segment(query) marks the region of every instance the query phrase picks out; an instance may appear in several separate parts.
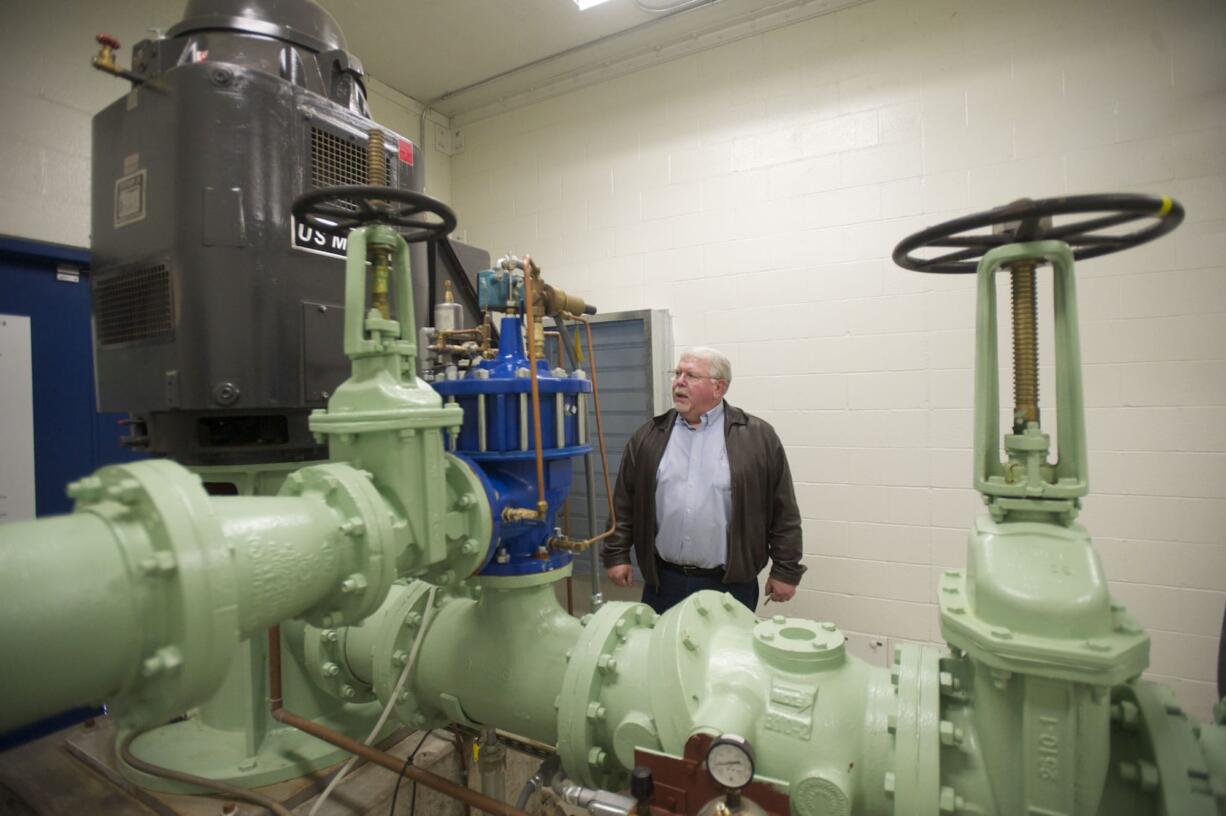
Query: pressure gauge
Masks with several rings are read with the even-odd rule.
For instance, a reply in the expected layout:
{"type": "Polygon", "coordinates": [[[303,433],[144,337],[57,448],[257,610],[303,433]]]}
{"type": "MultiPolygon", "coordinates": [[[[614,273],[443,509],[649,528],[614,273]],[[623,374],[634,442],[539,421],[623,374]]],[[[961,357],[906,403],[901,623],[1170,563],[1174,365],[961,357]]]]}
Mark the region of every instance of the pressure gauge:
{"type": "Polygon", "coordinates": [[[754,763],[752,751],[746,738],[733,734],[725,734],[712,742],[706,756],[706,767],[711,777],[718,785],[731,790],[739,790],[751,782],[754,775],[754,763]]]}

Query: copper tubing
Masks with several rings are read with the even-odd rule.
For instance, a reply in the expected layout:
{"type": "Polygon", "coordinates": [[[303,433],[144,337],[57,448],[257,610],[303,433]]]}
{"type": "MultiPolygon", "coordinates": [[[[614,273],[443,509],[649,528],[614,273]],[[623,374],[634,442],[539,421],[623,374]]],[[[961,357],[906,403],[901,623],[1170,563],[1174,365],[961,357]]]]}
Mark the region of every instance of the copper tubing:
{"type": "Polygon", "coordinates": [[[1037,330],[1035,263],[1031,261],[1022,261],[1011,265],[1014,386],[1015,405],[1014,410],[1015,432],[1022,432],[1026,423],[1039,421],[1038,328],[1037,330]]]}
{"type": "Polygon", "coordinates": [[[457,338],[467,337],[474,341],[485,339],[487,328],[483,323],[483,326],[450,330],[441,330],[437,331],[436,336],[442,341],[453,341],[457,338]]]}
{"type": "Polygon", "coordinates": [[[268,631],[270,706],[273,713],[283,710],[282,676],[279,626],[273,626],[268,631]]]}
{"type": "Polygon", "coordinates": [[[277,720],[396,773],[404,776],[465,804],[496,816],[529,816],[526,812],[457,784],[445,778],[410,764],[406,766],[404,760],[350,738],[315,722],[292,713],[283,708],[281,681],[281,657],[279,627],[273,626],[268,632],[270,701],[271,715],[277,720]]]}
{"type": "MultiPolygon", "coordinates": [[[[564,339],[560,331],[546,331],[545,337],[555,337],[557,341],[557,368],[563,368],[563,347],[564,339]]],[[[573,604],[573,577],[569,575],[565,578],[566,594],[566,608],[568,614],[573,615],[574,611],[573,604]]],[[[569,496],[562,503],[562,527],[564,535],[570,536],[569,496]]],[[[559,321],[563,318],[559,315],[555,319],[559,321]]]]}
{"type": "Polygon", "coordinates": [[[534,306],[533,274],[539,270],[528,255],[524,257],[523,264],[524,278],[525,322],[528,339],[528,352],[530,376],[531,407],[534,433],[535,457],[537,488],[537,511],[541,520],[545,519],[548,507],[545,497],[545,487],[540,400],[537,367],[534,306]]]}
{"type": "Polygon", "coordinates": [[[590,539],[574,542],[567,549],[573,548],[577,551],[582,551],[612,534],[616,528],[616,515],[609,475],[607,455],[603,430],[599,394],[597,369],[590,321],[581,316],[576,315],[572,316],[584,325],[587,342],[593,392],[593,401],[596,421],[598,442],[602,464],[602,473],[609,504],[609,526],[604,532],[590,539]]]}

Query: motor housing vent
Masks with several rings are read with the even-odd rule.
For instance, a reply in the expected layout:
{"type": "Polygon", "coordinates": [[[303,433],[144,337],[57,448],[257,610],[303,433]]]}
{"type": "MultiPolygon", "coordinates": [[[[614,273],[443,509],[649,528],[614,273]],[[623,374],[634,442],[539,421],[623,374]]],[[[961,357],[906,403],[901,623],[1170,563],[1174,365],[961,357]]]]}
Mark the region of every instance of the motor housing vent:
{"type": "Polygon", "coordinates": [[[367,151],[365,143],[346,138],[314,125],[311,130],[312,187],[318,189],[339,186],[367,185],[367,151]]]}
{"type": "Polygon", "coordinates": [[[95,276],[92,294],[98,344],[105,347],[123,344],[170,340],[174,338],[174,295],[172,278],[169,267],[164,262],[146,265],[116,269],[95,276]]]}

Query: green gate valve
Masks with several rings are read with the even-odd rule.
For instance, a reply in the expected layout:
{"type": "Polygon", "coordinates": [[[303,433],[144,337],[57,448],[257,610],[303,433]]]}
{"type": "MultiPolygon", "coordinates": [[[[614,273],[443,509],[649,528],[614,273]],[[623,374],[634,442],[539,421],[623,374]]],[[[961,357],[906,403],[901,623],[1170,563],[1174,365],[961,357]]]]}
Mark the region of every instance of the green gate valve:
{"type": "Polygon", "coordinates": [[[376,223],[350,232],[347,245],[344,349],[352,364],[352,374],[331,396],[327,410],[314,411],[309,426],[318,437],[327,437],[331,459],[348,462],[372,475],[394,513],[398,549],[394,567],[397,574],[419,577],[437,584],[454,584],[478,571],[488,559],[494,524],[481,476],[463,460],[445,451],[443,432],[459,433],[463,411],[455,404],[444,404],[441,397],[416,375],[416,345],[408,244],[392,227],[376,223]],[[384,317],[378,309],[368,308],[367,257],[374,249],[388,257],[396,319],[384,317]]]}
{"type": "MultiPolygon", "coordinates": [[[[974,458],[974,487],[983,494],[990,513],[976,520],[969,539],[966,570],[947,570],[940,584],[941,631],[958,657],[944,665],[942,694],[950,700],[945,734],[980,739],[974,762],[985,772],[997,809],[1003,813],[1093,813],[1120,788],[1109,772],[1109,757],[1119,749],[1110,732],[1110,693],[1137,677],[1148,664],[1149,638],[1111,597],[1102,565],[1086,530],[1074,521],[1088,483],[1074,260],[1101,256],[1162,236],[1180,223],[1184,210],[1170,199],[1135,195],[1101,195],[1014,202],[1004,207],[948,221],[903,239],[893,255],[900,266],[926,272],[977,273],[974,458]],[[1038,323],[1035,311],[1035,269],[1052,265],[1058,448],[1055,461],[1049,460],[1050,438],[1042,429],[1038,407],[1038,323]],[[1002,441],[1006,457],[1001,461],[996,272],[1010,271],[1013,297],[1014,423],[1002,441]],[[1102,231],[1147,218],[1151,224],[1126,234],[1102,231]],[[912,253],[937,246],[958,249],[937,258],[923,258],[912,253]],[[1074,223],[1053,224],[1052,216],[1091,215],[1074,223]],[[991,226],[991,234],[973,232],[991,226]]],[[[1150,812],[1151,808],[1113,805],[1102,812],[1150,812]]]]}

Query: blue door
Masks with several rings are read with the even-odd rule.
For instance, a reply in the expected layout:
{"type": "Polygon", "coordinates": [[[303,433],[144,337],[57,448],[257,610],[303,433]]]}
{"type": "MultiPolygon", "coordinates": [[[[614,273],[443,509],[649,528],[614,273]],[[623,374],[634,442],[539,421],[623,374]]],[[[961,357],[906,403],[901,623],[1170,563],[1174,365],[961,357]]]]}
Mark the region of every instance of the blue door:
{"type": "Polygon", "coordinates": [[[91,323],[91,301],[87,251],[43,243],[0,237],[0,313],[30,317],[34,427],[35,489],[36,515],[42,516],[69,512],[72,502],[65,496],[65,485],[105,464],[141,458],[119,444],[126,429],[119,424],[125,414],[98,413],[96,406],[91,323]],[[78,271],[79,277],[75,282],[69,269],[78,271]]]}

